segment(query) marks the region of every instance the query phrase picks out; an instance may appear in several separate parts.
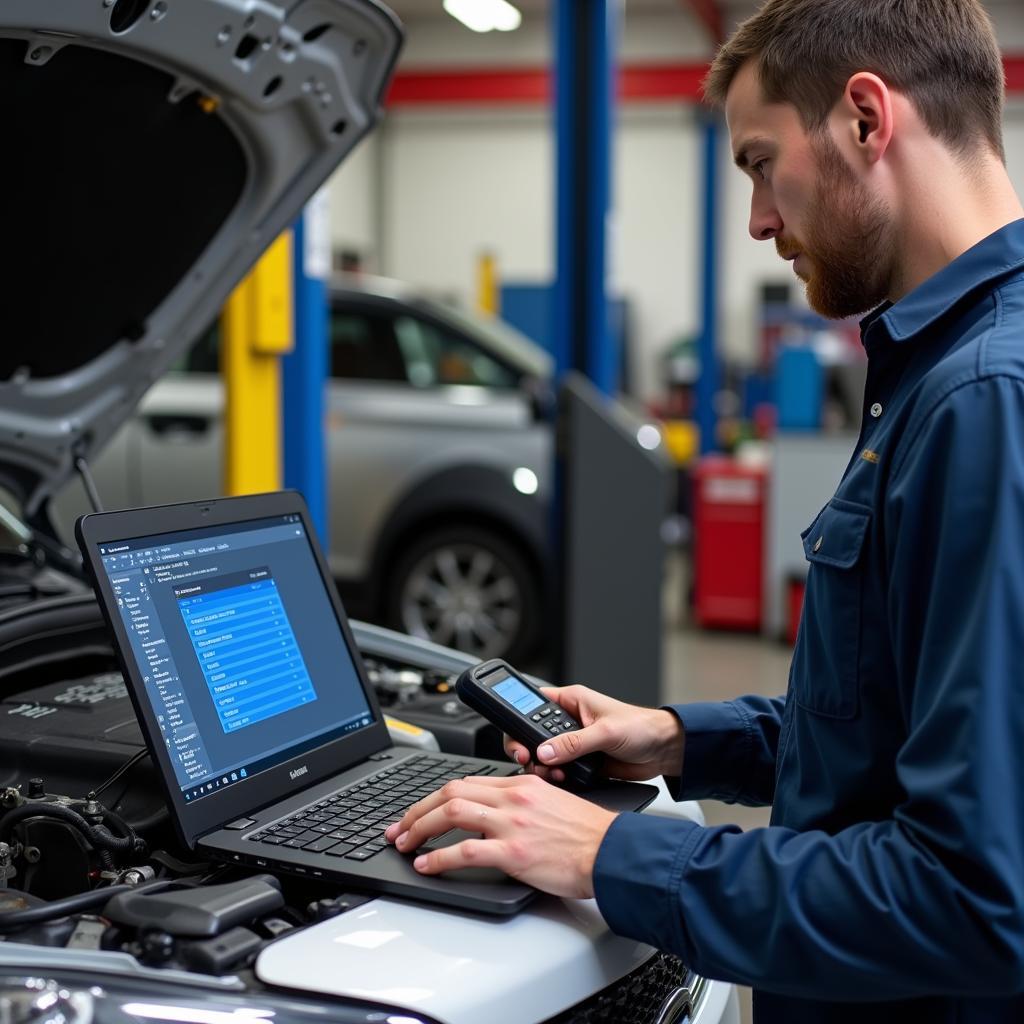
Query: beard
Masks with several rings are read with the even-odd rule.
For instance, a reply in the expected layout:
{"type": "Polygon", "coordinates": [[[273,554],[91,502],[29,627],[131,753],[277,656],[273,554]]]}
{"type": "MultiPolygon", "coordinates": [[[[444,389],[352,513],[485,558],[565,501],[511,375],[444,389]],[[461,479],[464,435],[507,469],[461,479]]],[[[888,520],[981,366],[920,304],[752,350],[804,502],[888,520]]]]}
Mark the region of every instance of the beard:
{"type": "Polygon", "coordinates": [[[776,237],[776,247],[781,256],[800,251],[811,268],[800,276],[805,282],[808,301],[812,309],[828,319],[843,319],[872,310],[884,301],[891,292],[896,265],[896,232],[889,212],[881,201],[870,193],[848,165],[832,139],[824,134],[811,140],[819,174],[809,209],[803,244],[784,236],[776,237]]]}

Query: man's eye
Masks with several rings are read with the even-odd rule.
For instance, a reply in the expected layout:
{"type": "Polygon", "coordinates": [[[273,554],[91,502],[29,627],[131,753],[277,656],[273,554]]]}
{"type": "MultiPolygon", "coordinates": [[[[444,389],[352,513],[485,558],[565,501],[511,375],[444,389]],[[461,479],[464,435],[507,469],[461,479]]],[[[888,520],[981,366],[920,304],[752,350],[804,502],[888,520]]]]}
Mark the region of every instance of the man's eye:
{"type": "Polygon", "coordinates": [[[768,163],[768,159],[762,159],[752,163],[752,169],[762,180],[766,180],[766,173],[765,169],[768,163]]]}

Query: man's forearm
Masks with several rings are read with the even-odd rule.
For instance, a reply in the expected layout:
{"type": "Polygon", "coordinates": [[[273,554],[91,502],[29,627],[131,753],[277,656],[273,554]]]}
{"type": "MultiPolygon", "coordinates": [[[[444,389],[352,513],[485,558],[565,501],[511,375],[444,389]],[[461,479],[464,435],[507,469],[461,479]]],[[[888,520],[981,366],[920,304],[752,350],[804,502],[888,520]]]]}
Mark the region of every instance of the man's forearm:
{"type": "MultiPolygon", "coordinates": [[[[905,998],[958,991],[986,996],[1019,991],[1024,932],[1013,892],[1021,873],[1021,845],[1010,829],[994,828],[981,834],[1009,836],[1005,857],[997,866],[956,875],[922,840],[922,833],[894,820],[860,824],[832,836],[820,831],[800,833],[778,826],[742,832],[734,826],[711,828],[652,815],[622,814],[612,823],[599,850],[594,871],[594,889],[602,914],[616,933],[674,952],[698,973],[774,992],[815,999],[863,999],[865,978],[869,976],[871,998],[905,998]]],[[[983,862],[976,849],[970,851],[973,866],[983,862]]]]}

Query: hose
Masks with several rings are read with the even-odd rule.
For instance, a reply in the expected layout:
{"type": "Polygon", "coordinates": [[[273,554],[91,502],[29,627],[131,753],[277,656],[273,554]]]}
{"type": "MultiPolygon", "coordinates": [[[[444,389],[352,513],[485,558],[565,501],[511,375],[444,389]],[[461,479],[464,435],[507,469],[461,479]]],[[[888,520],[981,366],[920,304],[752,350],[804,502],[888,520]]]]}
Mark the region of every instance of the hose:
{"type": "Polygon", "coordinates": [[[104,806],[101,806],[101,812],[105,822],[115,827],[121,835],[136,844],[136,850],[140,849],[139,844],[142,844],[142,850],[145,845],[138,835],[136,829],[122,817],[112,810],[104,806]]]}
{"type": "Polygon", "coordinates": [[[68,897],[29,909],[0,913],[0,933],[6,933],[48,920],[67,916],[72,913],[83,912],[105,903],[115,894],[137,888],[129,885],[116,885],[68,897]]]}
{"type": "Polygon", "coordinates": [[[123,827],[129,834],[122,837],[115,836],[103,825],[93,825],[79,813],[71,808],[60,804],[42,804],[28,803],[8,811],[0,820],[0,840],[6,840],[15,825],[26,819],[36,817],[48,817],[60,819],[77,829],[97,850],[101,852],[142,854],[145,850],[145,843],[119,817],[104,809],[104,819],[113,820],[118,827],[123,827]]]}
{"type": "Polygon", "coordinates": [[[90,910],[103,905],[112,897],[120,893],[130,891],[139,892],[158,891],[169,887],[192,888],[188,882],[178,882],[166,880],[157,880],[138,886],[119,884],[71,896],[42,905],[23,910],[0,912],[0,935],[42,922],[90,910]]]}

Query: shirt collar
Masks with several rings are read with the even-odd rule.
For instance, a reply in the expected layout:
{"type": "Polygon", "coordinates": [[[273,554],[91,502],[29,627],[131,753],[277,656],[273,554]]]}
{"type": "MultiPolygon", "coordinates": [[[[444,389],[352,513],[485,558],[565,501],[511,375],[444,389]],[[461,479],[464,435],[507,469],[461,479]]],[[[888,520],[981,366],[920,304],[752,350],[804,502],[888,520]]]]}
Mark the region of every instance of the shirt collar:
{"type": "Polygon", "coordinates": [[[883,325],[892,340],[898,342],[910,341],[946,314],[969,293],[1015,270],[1024,270],[1024,218],[1008,224],[972,247],[895,304],[885,303],[860,322],[865,345],[877,332],[871,329],[877,325],[883,325]]]}

